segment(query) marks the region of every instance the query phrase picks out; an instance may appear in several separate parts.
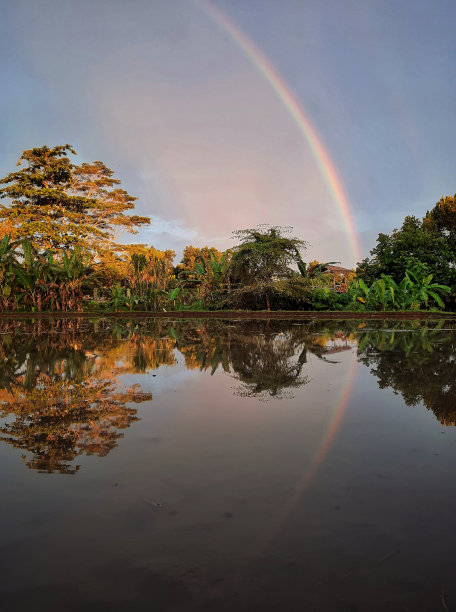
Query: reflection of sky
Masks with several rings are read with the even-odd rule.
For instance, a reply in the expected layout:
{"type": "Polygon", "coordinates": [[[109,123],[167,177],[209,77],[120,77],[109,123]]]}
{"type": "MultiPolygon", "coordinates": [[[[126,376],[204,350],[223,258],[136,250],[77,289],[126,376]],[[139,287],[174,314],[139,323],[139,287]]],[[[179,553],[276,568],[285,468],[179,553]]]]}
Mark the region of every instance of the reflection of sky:
{"type": "Polygon", "coordinates": [[[155,369],[151,369],[143,373],[123,375],[119,378],[126,387],[136,383],[140,385],[143,392],[160,393],[165,393],[168,391],[181,389],[188,381],[193,380],[199,376],[199,370],[190,370],[185,367],[183,356],[177,351],[175,351],[176,358],[178,363],[174,366],[162,365],[155,369]]]}
{"type": "MultiPolygon", "coordinates": [[[[353,264],[338,213],[306,143],[271,88],[232,41],[195,2],[101,0],[97,2],[62,0],[19,0],[1,5],[0,18],[4,27],[0,43],[2,83],[6,94],[0,100],[2,131],[0,174],[13,169],[21,150],[37,145],[72,142],[83,160],[101,159],[114,169],[132,194],[139,196],[138,212],[154,215],[153,224],[135,239],[151,241],[158,247],[181,248],[187,242],[229,247],[231,230],[264,222],[295,226],[296,234],[312,243],[311,256],[353,264]]],[[[391,230],[407,214],[422,214],[444,194],[454,193],[453,143],[456,137],[454,116],[456,43],[453,34],[456,10],[452,2],[331,2],[214,0],[275,66],[297,96],[325,144],[345,186],[364,244],[364,256],[379,230],[391,230]]]]}

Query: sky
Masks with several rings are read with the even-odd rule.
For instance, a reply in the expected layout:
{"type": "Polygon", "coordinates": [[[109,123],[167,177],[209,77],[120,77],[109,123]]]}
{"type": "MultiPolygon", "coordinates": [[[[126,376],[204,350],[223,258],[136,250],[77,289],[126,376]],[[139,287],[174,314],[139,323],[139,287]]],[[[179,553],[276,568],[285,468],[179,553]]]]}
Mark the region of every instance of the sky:
{"type": "Polygon", "coordinates": [[[138,197],[136,212],[151,217],[151,226],[123,239],[176,250],[179,259],[185,244],[217,246],[221,250],[233,246],[232,231],[265,223],[293,227],[293,234],[309,242],[306,260],[339,261],[348,267],[368,255],[379,232],[391,232],[409,213],[420,217],[443,196],[456,193],[456,36],[456,2],[450,0],[89,0],[0,0],[0,176],[12,171],[23,150],[38,146],[71,143],[78,153],[77,162],[101,160],[112,168],[130,194],[138,197]]]}

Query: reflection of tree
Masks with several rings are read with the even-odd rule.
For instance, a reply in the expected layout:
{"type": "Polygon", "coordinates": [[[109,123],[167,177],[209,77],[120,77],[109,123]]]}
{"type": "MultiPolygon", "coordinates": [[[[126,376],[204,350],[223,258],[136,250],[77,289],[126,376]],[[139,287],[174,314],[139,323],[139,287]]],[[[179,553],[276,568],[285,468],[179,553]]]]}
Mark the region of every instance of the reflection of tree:
{"type": "Polygon", "coordinates": [[[283,332],[278,334],[272,333],[261,336],[251,336],[246,338],[244,343],[235,343],[232,352],[232,365],[236,376],[243,384],[238,394],[245,396],[262,396],[281,397],[286,390],[300,387],[308,382],[308,376],[301,376],[302,369],[307,360],[307,351],[304,342],[291,333],[283,332]]]}
{"type": "Polygon", "coordinates": [[[186,323],[179,330],[177,346],[184,356],[187,368],[210,369],[213,374],[219,366],[242,382],[242,387],[237,391],[238,395],[265,397],[282,397],[290,389],[299,387],[308,382],[308,377],[302,375],[303,367],[307,360],[308,351],[329,362],[325,355],[350,348],[347,336],[335,328],[316,335],[317,327],[311,324],[292,325],[288,322],[274,320],[229,322],[211,321],[192,326],[186,323]],[[341,340],[340,345],[336,344],[337,339],[341,340]]]}
{"type": "Polygon", "coordinates": [[[118,430],[127,428],[136,419],[136,409],[126,406],[127,402],[140,401],[151,398],[146,394],[140,394],[136,387],[131,387],[122,392],[114,392],[115,385],[108,379],[94,379],[89,377],[82,383],[69,381],[58,372],[52,376],[40,375],[35,389],[31,391],[26,390],[20,378],[13,388],[10,401],[2,397],[1,417],[7,417],[6,423],[0,427],[0,439],[31,453],[33,458],[26,461],[30,467],[49,472],[74,473],[77,468],[72,465],[76,457],[82,454],[104,456],[117,445],[117,441],[122,435],[118,430]]]}
{"type": "Polygon", "coordinates": [[[410,323],[388,323],[388,329],[377,328],[359,334],[359,357],[361,362],[370,367],[370,371],[377,377],[380,388],[390,388],[396,393],[400,393],[407,405],[416,405],[421,402],[431,411],[443,425],[456,425],[456,379],[455,375],[456,353],[454,330],[441,330],[443,322],[437,324],[430,322],[415,322],[413,330],[410,323]]]}
{"type": "Polygon", "coordinates": [[[177,347],[184,356],[186,368],[189,369],[211,370],[212,375],[220,365],[225,372],[229,372],[229,355],[231,347],[231,334],[227,325],[222,322],[213,322],[209,321],[204,323],[194,324],[187,322],[182,323],[176,327],[177,347]]]}
{"type": "Polygon", "coordinates": [[[78,468],[74,463],[76,458],[82,454],[104,456],[116,447],[122,431],[137,419],[137,410],[131,404],[151,399],[151,394],[143,393],[138,385],[124,386],[117,378],[123,374],[154,369],[163,363],[174,364],[173,342],[157,330],[152,336],[145,335],[142,326],[127,324],[115,325],[99,321],[96,325],[80,320],[20,322],[1,322],[0,357],[3,363],[0,380],[0,439],[26,452],[29,467],[48,472],[74,473],[78,468]]]}

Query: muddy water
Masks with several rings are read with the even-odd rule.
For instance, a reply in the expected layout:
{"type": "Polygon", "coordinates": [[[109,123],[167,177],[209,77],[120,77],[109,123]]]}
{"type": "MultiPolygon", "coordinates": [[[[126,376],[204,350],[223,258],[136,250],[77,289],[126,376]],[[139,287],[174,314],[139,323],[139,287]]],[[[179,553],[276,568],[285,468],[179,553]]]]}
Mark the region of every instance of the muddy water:
{"type": "Polygon", "coordinates": [[[456,606],[455,532],[456,526],[456,335],[451,322],[312,321],[75,320],[0,321],[0,473],[1,485],[0,594],[3,610],[186,611],[453,610],[456,606]]]}

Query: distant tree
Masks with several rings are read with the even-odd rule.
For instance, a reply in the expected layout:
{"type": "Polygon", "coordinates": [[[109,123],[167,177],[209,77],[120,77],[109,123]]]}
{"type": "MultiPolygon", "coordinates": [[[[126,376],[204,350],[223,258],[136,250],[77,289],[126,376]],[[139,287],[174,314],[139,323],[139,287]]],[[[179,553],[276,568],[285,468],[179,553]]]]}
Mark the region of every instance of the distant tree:
{"type": "Polygon", "coordinates": [[[169,283],[174,279],[174,273],[173,260],[175,255],[174,251],[168,250],[164,252],[151,247],[136,250],[131,255],[128,271],[128,279],[135,294],[145,309],[151,309],[156,310],[159,306],[159,298],[168,288],[169,283]]]}
{"type": "Polygon", "coordinates": [[[69,144],[52,148],[45,146],[24,151],[18,163],[26,162],[27,166],[16,172],[12,172],[0,181],[0,198],[8,199],[9,203],[0,207],[0,235],[10,234],[12,238],[27,238],[38,252],[63,250],[76,246],[97,256],[113,244],[118,235],[124,231],[135,233],[137,227],[151,221],[146,217],[125,214],[133,209],[135,198],[119,187],[120,181],[113,178],[113,171],[99,161],[74,166],[67,154],[77,154],[69,144]]]}
{"type": "Polygon", "coordinates": [[[435,230],[429,223],[412,216],[407,216],[404,220],[402,227],[393,231],[390,235],[381,232],[378,236],[376,245],[371,251],[371,258],[366,259],[359,263],[356,271],[357,277],[370,284],[383,274],[391,276],[397,284],[404,278],[406,270],[418,262],[426,264],[433,275],[434,282],[452,286],[455,284],[456,277],[454,265],[456,256],[447,239],[435,230]]]}

